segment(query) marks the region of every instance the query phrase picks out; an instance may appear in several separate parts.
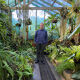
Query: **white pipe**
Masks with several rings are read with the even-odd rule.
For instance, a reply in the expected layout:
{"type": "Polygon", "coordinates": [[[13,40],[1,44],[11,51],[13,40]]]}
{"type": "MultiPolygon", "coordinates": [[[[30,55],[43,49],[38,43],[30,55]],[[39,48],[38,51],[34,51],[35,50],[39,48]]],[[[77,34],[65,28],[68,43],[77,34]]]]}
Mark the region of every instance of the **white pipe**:
{"type": "Polygon", "coordinates": [[[75,29],[67,38],[69,39],[70,38],[74,35],[78,28],[80,28],[80,23],[75,29]]]}

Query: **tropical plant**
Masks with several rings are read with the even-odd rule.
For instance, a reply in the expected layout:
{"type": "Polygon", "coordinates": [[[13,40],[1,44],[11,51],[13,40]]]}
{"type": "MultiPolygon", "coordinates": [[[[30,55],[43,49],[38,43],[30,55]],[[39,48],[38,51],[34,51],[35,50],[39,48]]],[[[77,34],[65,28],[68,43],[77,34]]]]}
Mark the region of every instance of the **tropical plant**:
{"type": "Polygon", "coordinates": [[[74,70],[75,69],[74,62],[66,61],[68,62],[63,62],[56,67],[56,70],[61,74],[64,72],[62,71],[69,70],[74,70]]]}
{"type": "Polygon", "coordinates": [[[32,75],[32,67],[30,66],[32,66],[29,62],[28,56],[25,56],[25,57],[22,55],[20,55],[15,52],[2,50],[0,52],[0,71],[1,71],[0,75],[0,79],[3,80],[7,80],[5,79],[12,80],[22,80],[23,78],[27,79],[31,79],[30,78],[32,75]]]}

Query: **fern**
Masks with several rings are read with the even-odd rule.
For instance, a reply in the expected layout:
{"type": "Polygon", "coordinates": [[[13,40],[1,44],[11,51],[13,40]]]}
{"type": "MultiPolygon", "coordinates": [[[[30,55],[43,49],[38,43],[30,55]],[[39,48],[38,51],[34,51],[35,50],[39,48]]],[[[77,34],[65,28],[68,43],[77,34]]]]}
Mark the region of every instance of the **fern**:
{"type": "Polygon", "coordinates": [[[4,64],[3,68],[7,70],[10,74],[12,76],[12,80],[13,80],[14,74],[14,72],[11,68],[11,66],[10,68],[6,61],[3,60],[3,64],[4,64]]]}

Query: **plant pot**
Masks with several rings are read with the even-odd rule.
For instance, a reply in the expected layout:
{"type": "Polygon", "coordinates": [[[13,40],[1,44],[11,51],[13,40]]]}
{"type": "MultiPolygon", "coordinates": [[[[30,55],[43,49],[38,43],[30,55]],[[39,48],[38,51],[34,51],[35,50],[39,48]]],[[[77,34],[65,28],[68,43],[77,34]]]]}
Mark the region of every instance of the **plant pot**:
{"type": "Polygon", "coordinates": [[[31,44],[33,45],[31,46],[36,47],[36,44],[34,43],[31,44]]]}
{"type": "Polygon", "coordinates": [[[21,24],[19,23],[17,23],[16,26],[21,27],[21,24]]]}
{"type": "Polygon", "coordinates": [[[65,80],[74,80],[70,77],[72,76],[72,71],[70,70],[66,70],[63,72],[63,76],[65,77],[65,80]]]}
{"type": "Polygon", "coordinates": [[[53,23],[57,23],[59,21],[57,19],[53,19],[52,22],[53,23]]]}

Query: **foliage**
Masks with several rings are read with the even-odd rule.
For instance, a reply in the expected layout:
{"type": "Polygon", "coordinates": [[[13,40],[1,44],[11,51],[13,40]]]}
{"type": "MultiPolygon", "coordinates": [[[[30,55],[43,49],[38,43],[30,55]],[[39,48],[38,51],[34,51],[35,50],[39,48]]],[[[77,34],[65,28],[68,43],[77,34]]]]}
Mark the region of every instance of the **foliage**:
{"type": "Polygon", "coordinates": [[[18,54],[22,54],[24,56],[28,56],[29,60],[35,59],[35,57],[34,53],[33,48],[28,48],[27,51],[20,51],[22,52],[18,54]]]}
{"type": "Polygon", "coordinates": [[[33,59],[29,56],[28,55],[24,56],[22,54],[18,54],[15,52],[4,50],[2,49],[0,52],[0,71],[1,71],[0,75],[0,79],[3,80],[7,79],[10,80],[22,80],[23,76],[25,79],[30,79],[30,78],[32,75],[32,64],[31,63],[33,62],[29,61],[33,59]],[[5,74],[5,78],[4,76],[5,74]]]}
{"type": "Polygon", "coordinates": [[[10,23],[9,22],[9,18],[6,14],[0,13],[1,17],[0,15],[0,40],[3,40],[1,41],[5,43],[5,41],[7,45],[7,41],[10,41],[11,40],[12,32],[15,32],[13,31],[12,31],[12,27],[10,23]]]}
{"type": "MultiPolygon", "coordinates": [[[[5,14],[1,13],[0,14],[0,80],[21,80],[25,79],[30,80],[30,78],[31,78],[33,74],[32,75],[33,69],[32,65],[33,63],[33,59],[35,58],[33,49],[31,44],[29,43],[31,42],[26,41],[26,43],[23,39],[23,38],[18,35],[16,35],[16,33],[13,28],[15,27],[13,26],[12,25],[9,21],[9,16],[5,14]]],[[[4,0],[0,0],[0,2],[2,1],[4,0]]]]}
{"type": "Polygon", "coordinates": [[[64,62],[60,64],[56,67],[56,70],[61,74],[62,74],[64,70],[74,70],[75,67],[73,62],[72,62],[66,61],[68,62],[64,62]]]}
{"type": "Polygon", "coordinates": [[[71,54],[76,54],[75,57],[78,61],[80,58],[80,45],[78,46],[72,46],[71,49],[71,54]]]}
{"type": "Polygon", "coordinates": [[[61,54],[59,51],[59,49],[57,45],[60,43],[58,40],[55,40],[52,44],[47,46],[45,52],[49,53],[49,57],[51,60],[52,61],[56,58],[62,55],[61,54]]]}
{"type": "Polygon", "coordinates": [[[60,16],[59,18],[58,14],[53,14],[55,15],[52,15],[45,20],[45,27],[48,29],[49,39],[51,38],[51,40],[53,35],[60,36],[59,33],[59,26],[58,28],[57,23],[52,23],[52,21],[56,19],[58,23],[58,20],[60,20],[60,16]]]}
{"type": "Polygon", "coordinates": [[[5,4],[6,2],[4,0],[0,0],[0,4],[5,4]]]}
{"type": "Polygon", "coordinates": [[[77,72],[72,75],[72,78],[76,80],[80,80],[80,71],[77,72]]]}
{"type": "Polygon", "coordinates": [[[57,67],[57,71],[60,73],[62,73],[64,70],[69,69],[73,70],[74,69],[76,71],[80,70],[80,45],[76,46],[72,46],[68,47],[60,45],[59,42],[55,41],[57,42],[54,41],[51,45],[47,46],[45,51],[49,53],[49,57],[52,63],[55,59],[60,63],[57,67]]]}

